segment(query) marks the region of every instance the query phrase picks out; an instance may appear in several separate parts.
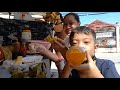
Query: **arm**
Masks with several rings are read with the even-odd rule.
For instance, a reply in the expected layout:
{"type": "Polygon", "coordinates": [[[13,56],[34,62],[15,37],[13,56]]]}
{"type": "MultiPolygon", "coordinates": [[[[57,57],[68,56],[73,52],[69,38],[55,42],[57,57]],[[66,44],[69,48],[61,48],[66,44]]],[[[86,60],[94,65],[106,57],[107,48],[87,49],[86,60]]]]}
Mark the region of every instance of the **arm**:
{"type": "Polygon", "coordinates": [[[68,49],[65,44],[64,40],[63,40],[59,38],[57,38],[57,41],[53,42],[52,45],[54,49],[56,52],[60,52],[65,60],[66,60],[66,52],[68,49]]]}
{"type": "MultiPolygon", "coordinates": [[[[49,50],[47,49],[46,48],[44,52],[41,53],[43,54],[53,61],[53,62],[57,62],[56,63],[61,61],[61,59],[55,54],[49,50]]],[[[37,48],[36,52],[37,50],[39,52],[41,48],[37,48]]]]}
{"type": "Polygon", "coordinates": [[[61,73],[64,67],[65,63],[64,59],[59,51],[55,53],[57,54],[56,55],[62,60],[59,62],[55,63],[58,70],[59,76],[60,78],[61,74],[61,73]]]}
{"type": "Polygon", "coordinates": [[[69,78],[70,74],[71,74],[72,68],[71,68],[69,63],[66,63],[63,70],[62,71],[60,79],[61,78],[69,78]]]}
{"type": "Polygon", "coordinates": [[[34,52],[38,52],[46,56],[51,60],[53,60],[53,62],[60,62],[61,60],[58,56],[49,50],[43,45],[38,44],[34,43],[36,44],[29,44],[30,50],[32,50],[34,52]]]}

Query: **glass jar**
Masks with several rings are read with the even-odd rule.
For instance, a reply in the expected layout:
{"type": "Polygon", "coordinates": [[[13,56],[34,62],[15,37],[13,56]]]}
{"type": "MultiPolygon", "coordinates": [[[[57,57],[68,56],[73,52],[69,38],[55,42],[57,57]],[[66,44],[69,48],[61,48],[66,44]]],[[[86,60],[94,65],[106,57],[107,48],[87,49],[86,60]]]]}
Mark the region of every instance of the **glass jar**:
{"type": "Polygon", "coordinates": [[[23,30],[22,31],[22,38],[21,38],[23,42],[29,42],[30,39],[31,41],[31,30],[27,29],[23,30]]]}
{"type": "Polygon", "coordinates": [[[66,58],[67,60],[72,66],[79,65],[85,61],[86,53],[85,54],[85,49],[82,47],[72,46],[71,49],[70,47],[66,53],[66,58]]]}

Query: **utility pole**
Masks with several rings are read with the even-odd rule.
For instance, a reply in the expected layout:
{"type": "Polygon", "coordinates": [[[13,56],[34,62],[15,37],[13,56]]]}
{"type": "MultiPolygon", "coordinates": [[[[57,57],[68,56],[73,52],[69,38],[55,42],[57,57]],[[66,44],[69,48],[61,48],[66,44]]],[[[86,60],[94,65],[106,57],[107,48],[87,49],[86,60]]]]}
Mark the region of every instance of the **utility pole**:
{"type": "Polygon", "coordinates": [[[9,15],[9,20],[11,15],[13,13],[9,12],[8,11],[9,15]]]}
{"type": "Polygon", "coordinates": [[[119,41],[120,35],[119,36],[120,33],[119,29],[120,27],[119,25],[116,25],[116,51],[117,53],[120,52],[120,47],[119,43],[120,45],[120,39],[119,41]]]}

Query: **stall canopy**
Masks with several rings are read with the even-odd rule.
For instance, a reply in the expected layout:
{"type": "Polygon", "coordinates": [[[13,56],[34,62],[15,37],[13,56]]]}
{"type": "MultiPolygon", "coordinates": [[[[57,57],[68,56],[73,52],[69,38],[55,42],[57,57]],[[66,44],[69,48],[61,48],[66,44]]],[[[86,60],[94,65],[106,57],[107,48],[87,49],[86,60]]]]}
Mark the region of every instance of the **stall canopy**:
{"type": "MultiPolygon", "coordinates": [[[[14,19],[14,16],[15,12],[0,12],[0,17],[5,18],[6,18],[9,19],[7,18],[14,19]]],[[[46,15],[46,12],[26,12],[28,13],[34,18],[43,18],[41,17],[46,15]]],[[[24,11],[23,13],[25,13],[24,11]]]]}

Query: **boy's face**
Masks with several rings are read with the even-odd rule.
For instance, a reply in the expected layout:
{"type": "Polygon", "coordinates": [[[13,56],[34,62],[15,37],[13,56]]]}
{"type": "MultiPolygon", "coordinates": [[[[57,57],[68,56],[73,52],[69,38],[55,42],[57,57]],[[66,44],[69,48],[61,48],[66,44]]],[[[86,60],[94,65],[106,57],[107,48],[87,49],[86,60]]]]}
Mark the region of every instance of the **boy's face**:
{"type": "Polygon", "coordinates": [[[65,31],[66,34],[69,35],[70,35],[71,31],[75,28],[81,25],[80,24],[78,21],[77,21],[73,15],[69,15],[64,18],[64,23],[63,27],[65,31]]]}
{"type": "Polygon", "coordinates": [[[92,35],[91,34],[87,35],[82,33],[75,33],[73,37],[73,39],[72,39],[70,44],[72,45],[70,46],[76,46],[83,47],[88,51],[91,56],[93,56],[95,52],[95,48],[96,48],[94,39],[92,35]]]}

